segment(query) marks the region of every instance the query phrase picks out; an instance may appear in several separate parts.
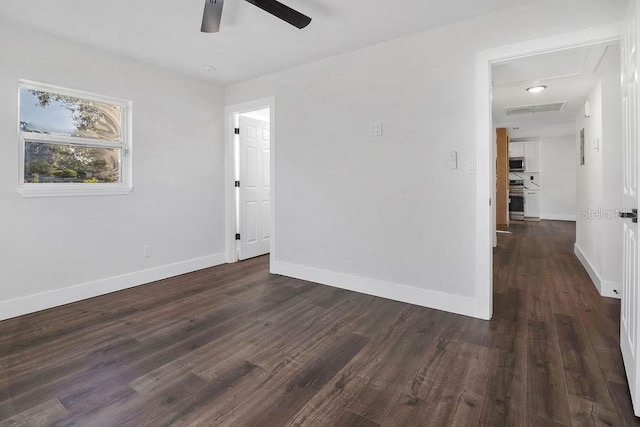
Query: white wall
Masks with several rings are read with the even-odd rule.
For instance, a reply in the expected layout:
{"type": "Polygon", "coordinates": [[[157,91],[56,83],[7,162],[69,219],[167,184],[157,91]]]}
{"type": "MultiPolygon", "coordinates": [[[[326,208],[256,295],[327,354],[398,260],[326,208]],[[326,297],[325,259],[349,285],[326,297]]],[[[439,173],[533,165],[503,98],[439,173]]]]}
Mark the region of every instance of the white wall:
{"type": "Polygon", "coordinates": [[[585,142],[584,152],[585,164],[577,166],[577,195],[578,217],[576,227],[576,245],[587,260],[593,270],[601,275],[602,269],[602,263],[601,220],[588,218],[589,211],[597,211],[604,208],[602,199],[603,189],[602,152],[591,149],[594,138],[602,139],[602,86],[600,81],[592,91],[588,99],[591,106],[590,118],[586,118],[579,112],[576,122],[577,130],[576,134],[578,161],[579,163],[579,155],[580,131],[584,128],[585,142]]]}
{"type": "Polygon", "coordinates": [[[0,319],[223,262],[224,249],[223,226],[224,213],[223,196],[224,160],[222,140],[223,90],[212,84],[176,75],[148,65],[89,48],[51,36],[37,33],[3,22],[0,26],[0,198],[0,319]],[[101,197],[23,198],[16,192],[18,171],[17,106],[18,82],[20,78],[126,99],[133,100],[133,191],[130,195],[101,197]],[[152,245],[152,256],[144,259],[142,247],[147,244],[152,245]]]}
{"type": "Polygon", "coordinates": [[[228,105],[271,96],[276,98],[275,126],[276,130],[276,255],[272,271],[464,314],[476,315],[475,236],[475,203],[476,175],[467,172],[467,163],[475,160],[475,58],[478,50],[618,20],[607,6],[589,1],[589,7],[576,8],[573,1],[544,1],[334,57],[229,87],[225,97],[228,105]],[[383,136],[374,138],[368,136],[369,122],[382,121],[383,136]],[[458,150],[459,169],[449,169],[448,157],[450,150],[458,150]]]}
{"type": "MultiPolygon", "coordinates": [[[[621,91],[619,74],[602,79],[602,108],[603,114],[602,133],[603,137],[600,144],[603,160],[603,206],[615,209],[620,209],[622,201],[623,174],[622,163],[622,126],[621,91]]],[[[615,217],[603,222],[602,234],[603,248],[603,280],[611,284],[616,284],[617,289],[622,280],[622,263],[623,255],[622,250],[623,220],[615,217]]]]}
{"type": "Polygon", "coordinates": [[[540,161],[541,172],[540,177],[541,182],[540,201],[541,219],[576,221],[576,150],[575,135],[561,137],[547,137],[541,138],[540,161]]]}
{"type": "Polygon", "coordinates": [[[602,295],[617,296],[615,290],[619,290],[622,268],[622,221],[617,218],[616,211],[620,206],[620,200],[622,189],[621,116],[620,85],[618,76],[612,75],[601,79],[589,96],[591,111],[590,117],[586,118],[581,112],[577,117],[576,162],[579,163],[579,137],[580,129],[585,128],[585,165],[577,165],[577,196],[576,253],[590,275],[595,285],[602,295]],[[593,145],[597,138],[598,148],[593,145]]]}
{"type": "Polygon", "coordinates": [[[511,139],[524,138],[545,138],[550,137],[552,138],[560,136],[573,135],[575,128],[575,120],[558,122],[543,120],[529,121],[507,123],[500,123],[501,127],[517,126],[519,129],[511,132],[511,139]]]}

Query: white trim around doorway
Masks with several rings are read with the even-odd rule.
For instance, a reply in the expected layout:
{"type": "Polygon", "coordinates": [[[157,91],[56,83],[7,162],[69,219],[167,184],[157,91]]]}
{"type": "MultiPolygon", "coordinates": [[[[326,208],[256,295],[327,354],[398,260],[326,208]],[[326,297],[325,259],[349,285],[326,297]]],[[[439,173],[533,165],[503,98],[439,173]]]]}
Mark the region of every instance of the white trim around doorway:
{"type": "Polygon", "coordinates": [[[228,263],[237,262],[235,237],[236,229],[235,219],[236,215],[234,161],[235,163],[234,140],[235,116],[247,112],[269,108],[270,116],[270,185],[271,191],[270,202],[270,257],[271,271],[275,258],[275,248],[276,234],[275,219],[276,203],[275,154],[276,147],[275,128],[275,97],[270,97],[224,107],[225,109],[225,234],[225,261],[228,263]]]}
{"type": "Polygon", "coordinates": [[[493,64],[509,60],[550,52],[607,42],[619,41],[623,24],[617,23],[503,46],[476,52],[476,156],[477,170],[476,193],[476,301],[476,317],[489,320],[493,315],[493,240],[496,230],[492,222],[493,196],[491,175],[495,173],[494,169],[492,143],[493,138],[491,92],[492,94],[491,75],[491,68],[493,64]]]}

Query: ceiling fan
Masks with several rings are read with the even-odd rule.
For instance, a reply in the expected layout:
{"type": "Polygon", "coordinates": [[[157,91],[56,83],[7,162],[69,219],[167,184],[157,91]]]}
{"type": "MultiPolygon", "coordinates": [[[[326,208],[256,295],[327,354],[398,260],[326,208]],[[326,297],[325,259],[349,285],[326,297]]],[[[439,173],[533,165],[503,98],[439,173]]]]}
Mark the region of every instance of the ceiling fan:
{"type": "MultiPolygon", "coordinates": [[[[311,22],[311,18],[275,0],[244,0],[300,29],[304,28],[311,22]]],[[[224,0],[205,0],[205,4],[201,32],[214,33],[219,31],[224,0]]]]}

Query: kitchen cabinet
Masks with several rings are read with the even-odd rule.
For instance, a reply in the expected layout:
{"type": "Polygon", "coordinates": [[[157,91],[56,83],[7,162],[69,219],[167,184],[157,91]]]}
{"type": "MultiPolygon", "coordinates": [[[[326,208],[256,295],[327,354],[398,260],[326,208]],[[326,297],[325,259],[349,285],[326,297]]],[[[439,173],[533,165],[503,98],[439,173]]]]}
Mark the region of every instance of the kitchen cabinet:
{"type": "Polygon", "coordinates": [[[515,142],[510,142],[509,147],[509,157],[523,157],[525,160],[525,172],[540,172],[540,141],[517,141],[515,142]]]}
{"type": "Polygon", "coordinates": [[[524,192],[525,204],[524,208],[525,216],[525,220],[539,220],[540,214],[540,204],[539,191],[535,190],[527,190],[524,192]]]}
{"type": "Polygon", "coordinates": [[[510,142],[509,145],[509,157],[524,157],[524,142],[520,141],[515,141],[517,142],[510,142]]]}
{"type": "Polygon", "coordinates": [[[525,141],[523,149],[525,161],[525,172],[540,172],[540,141],[525,141]]]}

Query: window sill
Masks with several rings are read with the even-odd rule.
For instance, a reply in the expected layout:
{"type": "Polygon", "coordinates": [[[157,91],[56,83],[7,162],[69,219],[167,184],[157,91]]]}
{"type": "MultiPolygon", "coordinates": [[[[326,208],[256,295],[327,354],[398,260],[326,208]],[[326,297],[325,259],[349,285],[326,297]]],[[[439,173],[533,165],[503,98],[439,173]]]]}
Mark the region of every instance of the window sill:
{"type": "Polygon", "coordinates": [[[28,198],[51,197],[97,196],[122,195],[130,194],[133,190],[133,187],[119,185],[107,184],[79,184],[81,185],[65,184],[60,185],[52,184],[26,184],[28,185],[19,186],[17,191],[23,197],[28,198]]]}

